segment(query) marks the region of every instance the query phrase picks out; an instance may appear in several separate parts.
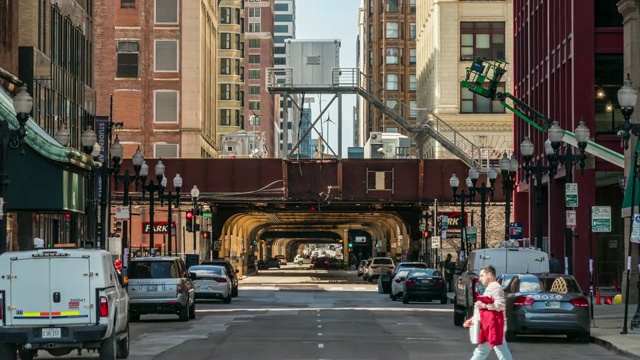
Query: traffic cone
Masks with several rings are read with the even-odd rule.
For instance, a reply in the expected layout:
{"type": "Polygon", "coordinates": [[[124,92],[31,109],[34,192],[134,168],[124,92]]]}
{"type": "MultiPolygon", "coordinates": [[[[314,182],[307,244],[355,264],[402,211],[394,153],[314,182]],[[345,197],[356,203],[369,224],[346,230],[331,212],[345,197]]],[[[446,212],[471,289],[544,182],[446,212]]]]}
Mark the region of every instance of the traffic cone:
{"type": "Polygon", "coordinates": [[[598,290],[596,293],[596,305],[602,305],[601,298],[601,294],[598,290]]]}
{"type": "Polygon", "coordinates": [[[605,304],[610,305],[612,304],[612,297],[605,297],[605,304]]]}

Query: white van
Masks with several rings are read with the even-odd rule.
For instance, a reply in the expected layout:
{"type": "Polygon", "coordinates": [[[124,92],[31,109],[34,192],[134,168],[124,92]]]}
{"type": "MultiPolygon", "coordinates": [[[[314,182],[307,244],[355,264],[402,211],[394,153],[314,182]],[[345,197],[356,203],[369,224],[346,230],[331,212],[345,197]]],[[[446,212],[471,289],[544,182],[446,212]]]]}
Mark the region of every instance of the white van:
{"type": "Polygon", "coordinates": [[[75,349],[90,349],[99,350],[101,360],[129,357],[128,296],[108,251],[94,249],[70,249],[54,248],[15,252],[5,252],[0,257],[0,359],[15,359],[18,353],[21,359],[33,359],[39,350],[45,350],[54,356],[63,356],[75,349]]]}
{"type": "Polygon", "coordinates": [[[502,274],[535,273],[544,273],[549,272],[549,258],[547,253],[535,249],[523,248],[499,247],[501,248],[488,248],[476,250],[471,252],[466,260],[463,272],[459,277],[456,283],[454,299],[454,325],[461,326],[465,318],[470,317],[473,311],[473,305],[476,300],[476,296],[484,292],[484,288],[479,282],[479,276],[480,270],[483,266],[490,265],[494,267],[496,271],[496,277],[502,274]]]}

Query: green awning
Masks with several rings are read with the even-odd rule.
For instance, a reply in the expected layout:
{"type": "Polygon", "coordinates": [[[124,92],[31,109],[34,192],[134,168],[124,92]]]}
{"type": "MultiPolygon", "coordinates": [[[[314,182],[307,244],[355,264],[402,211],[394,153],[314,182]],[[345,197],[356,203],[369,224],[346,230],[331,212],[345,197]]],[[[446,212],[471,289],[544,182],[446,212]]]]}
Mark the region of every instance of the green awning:
{"type": "MultiPolygon", "coordinates": [[[[634,191],[632,181],[633,183],[633,169],[631,169],[625,182],[625,190],[622,207],[622,217],[631,217],[632,198],[632,194],[634,191]]],[[[634,213],[639,213],[640,199],[640,179],[635,179],[635,201],[633,201],[634,213]]],[[[640,141],[637,141],[635,151],[638,152],[640,151],[640,141]]]]}

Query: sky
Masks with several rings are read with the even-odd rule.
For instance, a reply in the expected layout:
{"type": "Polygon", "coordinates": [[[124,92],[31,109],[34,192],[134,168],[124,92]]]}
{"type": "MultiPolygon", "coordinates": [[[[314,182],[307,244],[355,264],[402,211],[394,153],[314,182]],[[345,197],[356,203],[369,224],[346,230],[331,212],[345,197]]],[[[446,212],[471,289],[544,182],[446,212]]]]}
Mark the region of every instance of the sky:
{"type": "MultiPolygon", "coordinates": [[[[341,39],[340,68],[357,68],[357,55],[358,18],[359,0],[296,0],[296,39],[341,39]]],[[[343,138],[342,157],[347,159],[347,148],[353,145],[353,109],[356,104],[357,94],[347,94],[342,96],[343,118],[343,138]]],[[[334,123],[329,122],[329,135],[325,135],[332,149],[337,153],[338,138],[337,132],[338,107],[336,98],[328,112],[331,119],[334,123]]],[[[312,121],[316,119],[321,110],[318,99],[318,94],[311,95],[316,98],[315,103],[311,104],[312,112],[312,121]]],[[[333,95],[326,94],[321,97],[324,108],[333,95]]],[[[324,131],[328,128],[325,122],[324,131]]],[[[314,131],[313,138],[317,137],[314,131]]]]}

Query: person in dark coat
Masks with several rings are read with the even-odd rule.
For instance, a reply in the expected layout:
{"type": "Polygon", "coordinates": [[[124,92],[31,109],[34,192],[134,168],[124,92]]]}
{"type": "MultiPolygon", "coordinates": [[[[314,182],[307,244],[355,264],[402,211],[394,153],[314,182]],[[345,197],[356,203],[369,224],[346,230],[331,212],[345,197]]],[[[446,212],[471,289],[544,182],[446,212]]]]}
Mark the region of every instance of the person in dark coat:
{"type": "Polygon", "coordinates": [[[560,274],[564,273],[563,270],[561,262],[556,258],[554,253],[551,253],[551,256],[549,260],[549,272],[551,273],[560,274]]]}
{"type": "Polygon", "coordinates": [[[451,254],[447,254],[447,256],[444,262],[444,265],[445,279],[448,293],[453,291],[453,277],[455,270],[456,266],[454,261],[452,261],[452,256],[451,254]]]}

